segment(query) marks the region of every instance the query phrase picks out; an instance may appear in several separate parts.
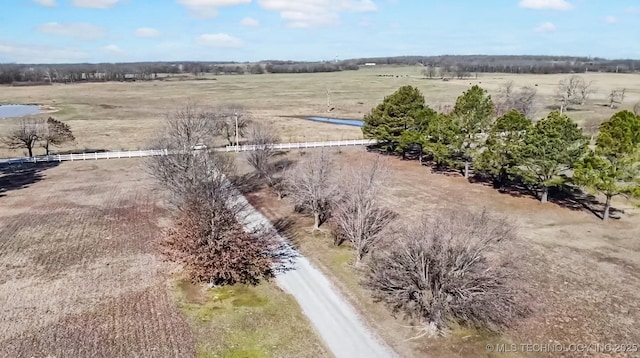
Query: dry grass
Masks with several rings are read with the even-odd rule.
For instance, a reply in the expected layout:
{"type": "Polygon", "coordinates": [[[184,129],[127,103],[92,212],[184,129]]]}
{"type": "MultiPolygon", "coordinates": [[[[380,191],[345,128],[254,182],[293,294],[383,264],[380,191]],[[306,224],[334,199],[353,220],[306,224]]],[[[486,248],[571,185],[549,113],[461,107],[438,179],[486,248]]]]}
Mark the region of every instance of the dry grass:
{"type": "Polygon", "coordinates": [[[2,273],[0,281],[0,299],[2,306],[0,317],[0,356],[140,356],[195,355],[194,341],[187,325],[167,292],[162,264],[157,260],[151,244],[158,230],[155,220],[165,212],[158,204],[158,194],[147,189],[145,176],[139,173],[137,160],[125,160],[120,162],[65,163],[42,171],[39,178],[32,180],[28,187],[16,188],[11,186],[18,174],[6,173],[2,176],[3,187],[7,188],[0,199],[0,262],[2,273]]]}
{"type": "MultiPolygon", "coordinates": [[[[206,334],[180,309],[168,274],[175,269],[158,259],[154,243],[162,224],[168,221],[161,194],[152,189],[151,181],[140,169],[141,162],[135,158],[109,161],[66,162],[55,166],[0,167],[0,347],[0,357],[168,357],[172,356],[189,357],[204,352],[213,356],[228,352],[231,345],[255,339],[255,352],[275,352],[280,356],[299,356],[311,352],[326,352],[293,299],[270,283],[253,288],[246,288],[248,298],[265,299],[268,304],[245,310],[241,296],[231,300],[219,321],[215,307],[198,308],[199,313],[216,316],[216,323],[209,326],[206,334]],[[272,331],[274,321],[282,331],[272,331]],[[263,339],[274,347],[258,344],[263,339]],[[295,327],[295,332],[287,333],[289,327],[295,327]]],[[[180,306],[184,303],[177,295],[180,306]]]]}
{"type": "MultiPolygon", "coordinates": [[[[36,103],[55,108],[54,116],[69,123],[78,141],[59,150],[108,149],[113,150],[146,148],[151,135],[157,128],[164,113],[183,105],[188,98],[204,105],[216,105],[234,102],[245,106],[251,110],[256,120],[271,123],[277,130],[283,141],[299,141],[353,139],[361,137],[360,128],[319,123],[286,116],[326,115],[326,88],[330,87],[332,104],[336,109],[330,114],[337,117],[360,118],[383,99],[403,85],[410,84],[420,88],[429,104],[435,106],[453,104],[457,96],[472,84],[478,84],[495,94],[500,85],[512,79],[516,86],[538,84],[537,89],[541,96],[537,109],[538,117],[545,114],[558,81],[569,75],[529,75],[483,74],[477,79],[443,81],[423,79],[417,67],[381,66],[354,71],[310,74],[280,74],[221,76],[207,80],[93,83],[67,85],[16,87],[0,86],[0,97],[4,103],[36,103]],[[402,77],[378,77],[377,74],[395,74],[402,77]]],[[[579,122],[605,120],[615,111],[603,106],[611,89],[627,87],[627,94],[623,108],[632,108],[634,103],[640,100],[640,74],[606,74],[590,73],[582,75],[588,80],[592,80],[596,93],[585,107],[569,114],[579,122]]],[[[23,154],[21,150],[2,149],[0,156],[15,156],[23,154]]]]}
{"type": "MultiPolygon", "coordinates": [[[[640,214],[626,201],[617,201],[614,206],[627,212],[621,218],[605,225],[588,210],[572,209],[551,203],[545,205],[530,197],[501,194],[492,188],[481,184],[471,184],[461,177],[434,173],[417,163],[395,159],[390,162],[394,179],[384,197],[384,201],[402,215],[401,225],[406,225],[423,215],[442,209],[469,208],[476,211],[486,207],[489,211],[506,215],[518,225],[521,238],[509,244],[504,253],[516,262],[513,272],[522,289],[520,298],[534,313],[501,336],[459,328],[450,337],[404,341],[416,333],[404,327],[407,323],[390,316],[387,309],[371,300],[369,292],[360,286],[361,275],[353,265],[353,251],[347,247],[334,247],[329,232],[312,233],[309,229],[312,225],[312,219],[293,214],[291,205],[262,191],[249,195],[251,202],[271,219],[289,223],[288,234],[306,256],[311,258],[330,277],[367,319],[368,323],[403,356],[474,357],[486,354],[485,345],[489,343],[544,343],[639,342],[640,328],[635,322],[640,322],[640,240],[640,214]]],[[[344,163],[355,163],[363,156],[377,155],[360,149],[343,150],[338,160],[344,163]]]]}

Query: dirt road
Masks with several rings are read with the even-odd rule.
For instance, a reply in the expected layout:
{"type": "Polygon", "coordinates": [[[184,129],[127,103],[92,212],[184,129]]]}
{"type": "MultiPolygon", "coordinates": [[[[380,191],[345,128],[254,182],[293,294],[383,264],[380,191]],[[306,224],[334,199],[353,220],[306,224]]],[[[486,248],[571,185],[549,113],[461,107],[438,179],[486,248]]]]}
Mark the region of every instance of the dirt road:
{"type": "MultiPolygon", "coordinates": [[[[386,357],[396,357],[395,353],[378,339],[373,334],[364,324],[351,305],[344,300],[324,274],[310,263],[306,258],[294,252],[292,247],[287,246],[293,257],[286,270],[277,275],[276,279],[279,286],[295,298],[303,311],[333,354],[338,358],[350,358],[365,357],[369,358],[386,357]]],[[[238,193],[237,200],[241,204],[246,206],[240,217],[247,229],[258,227],[262,225],[271,226],[271,222],[251,206],[244,197],[238,193]]],[[[284,238],[280,237],[281,241],[286,242],[284,238]]]]}

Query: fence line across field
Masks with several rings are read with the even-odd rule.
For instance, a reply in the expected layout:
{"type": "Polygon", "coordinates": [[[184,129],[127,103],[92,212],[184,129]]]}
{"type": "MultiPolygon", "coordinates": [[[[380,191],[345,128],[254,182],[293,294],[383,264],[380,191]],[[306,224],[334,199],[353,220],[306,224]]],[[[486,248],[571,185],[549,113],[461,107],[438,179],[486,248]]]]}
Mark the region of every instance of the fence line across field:
{"type": "MultiPolygon", "coordinates": [[[[113,151],[70,154],[57,154],[45,156],[40,156],[4,159],[0,159],[0,164],[14,164],[27,163],[50,162],[75,161],[106,159],[113,159],[143,157],[157,156],[171,154],[165,149],[160,150],[113,151]]],[[[268,146],[273,149],[285,150],[327,147],[339,147],[368,145],[375,144],[376,140],[361,139],[356,140],[327,141],[319,142],[306,142],[284,143],[273,144],[268,146]]],[[[240,152],[257,150],[267,147],[264,145],[240,145],[238,146],[229,146],[209,149],[214,151],[229,152],[240,152]]],[[[196,152],[201,150],[193,150],[196,152]]]]}

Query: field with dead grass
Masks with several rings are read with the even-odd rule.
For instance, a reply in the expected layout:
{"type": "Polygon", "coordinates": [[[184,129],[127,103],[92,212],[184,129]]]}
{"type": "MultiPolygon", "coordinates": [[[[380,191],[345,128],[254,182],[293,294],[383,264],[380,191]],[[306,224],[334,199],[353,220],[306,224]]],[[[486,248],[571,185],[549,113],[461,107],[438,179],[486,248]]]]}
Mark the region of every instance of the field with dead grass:
{"type": "MultiPolygon", "coordinates": [[[[326,273],[367,319],[368,323],[398,352],[407,357],[429,356],[440,357],[517,356],[517,353],[489,355],[485,348],[487,344],[506,343],[525,344],[570,343],[610,343],[617,342],[640,343],[640,242],[640,212],[627,201],[621,200],[613,204],[618,212],[624,211],[620,219],[605,224],[589,210],[600,210],[599,204],[592,198],[585,198],[582,202],[565,198],[544,205],[525,193],[501,193],[482,183],[470,183],[460,176],[436,173],[414,161],[404,161],[391,157],[392,181],[384,195],[384,202],[402,215],[399,225],[408,225],[421,217],[442,209],[456,209],[487,210],[506,216],[517,225],[520,239],[506,244],[500,252],[514,261],[512,271],[519,289],[519,300],[531,308],[533,313],[500,336],[483,332],[459,328],[446,338],[407,340],[415,335],[415,331],[406,327],[409,323],[391,316],[385,307],[372,301],[369,292],[360,285],[362,275],[353,265],[353,251],[346,246],[334,247],[329,231],[311,232],[313,220],[294,213],[291,205],[285,200],[280,201],[265,191],[254,192],[248,195],[251,202],[274,222],[278,223],[299,249],[326,273]]],[[[354,163],[363,157],[378,155],[361,149],[341,150],[336,160],[343,164],[354,163]]],[[[567,352],[566,356],[584,356],[567,352]]],[[[594,351],[587,356],[601,356],[594,351]]],[[[294,160],[298,154],[292,152],[291,156],[294,160]]]]}
{"type": "Polygon", "coordinates": [[[0,167],[0,357],[186,357],[270,357],[328,356],[326,351],[293,299],[271,282],[255,287],[227,287],[224,299],[198,286],[179,284],[180,272],[159,258],[154,243],[168,217],[161,193],[152,188],[150,179],[141,170],[141,161],[136,158],[110,161],[65,162],[60,164],[0,167]],[[210,300],[201,300],[185,292],[196,292],[210,300]]]}
{"type": "MultiPolygon", "coordinates": [[[[277,130],[283,141],[302,141],[356,139],[362,136],[360,128],[313,122],[292,116],[326,115],[327,106],[326,89],[330,90],[333,109],[331,116],[349,118],[361,118],[385,97],[404,85],[417,86],[425,95],[427,103],[435,108],[454,104],[456,97],[473,84],[478,84],[494,94],[502,84],[512,80],[516,86],[534,85],[540,95],[537,105],[537,117],[545,115],[553,104],[552,96],[559,81],[570,75],[533,75],[479,74],[478,78],[445,81],[424,79],[419,67],[377,66],[354,71],[308,74],[231,75],[172,81],[59,84],[51,86],[12,87],[0,86],[0,103],[28,104],[36,103],[52,109],[51,115],[68,123],[74,131],[77,142],[54,150],[111,150],[147,148],[149,139],[160,124],[165,113],[181,106],[188,100],[204,105],[241,104],[251,111],[255,120],[271,123],[277,130]],[[393,77],[379,77],[389,73],[393,77]]],[[[640,100],[640,75],[588,73],[580,75],[591,82],[595,92],[585,106],[568,114],[578,122],[608,119],[615,111],[602,105],[609,103],[607,97],[612,89],[627,88],[625,102],[620,108],[632,108],[634,103],[640,100]]],[[[23,150],[0,149],[0,156],[17,156],[23,154],[23,150]]],[[[0,135],[4,134],[15,120],[1,120],[0,135]]]]}

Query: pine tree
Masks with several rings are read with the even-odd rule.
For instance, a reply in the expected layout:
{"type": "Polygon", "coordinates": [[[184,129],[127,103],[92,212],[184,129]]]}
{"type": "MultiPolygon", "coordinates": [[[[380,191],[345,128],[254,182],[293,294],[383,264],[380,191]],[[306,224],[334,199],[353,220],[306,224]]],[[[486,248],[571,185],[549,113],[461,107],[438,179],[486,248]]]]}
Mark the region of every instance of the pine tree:
{"type": "Polygon", "coordinates": [[[518,159],[521,163],[517,171],[524,181],[537,187],[540,191],[540,199],[542,203],[547,201],[550,187],[558,186],[566,182],[567,178],[566,174],[572,169],[575,162],[585,153],[586,139],[578,125],[566,116],[554,111],[544,118],[535,123],[534,127],[525,135],[522,146],[517,150],[518,159]]]}
{"type": "Polygon", "coordinates": [[[67,124],[57,120],[52,117],[49,117],[43,126],[43,130],[40,139],[42,142],[42,146],[45,150],[47,155],[49,155],[50,146],[54,145],[58,146],[66,142],[71,142],[75,140],[75,138],[70,128],[67,124]]]}
{"type": "Polygon", "coordinates": [[[464,174],[465,178],[469,178],[469,166],[483,142],[483,134],[487,132],[491,126],[494,114],[494,106],[491,98],[483,88],[475,85],[457,98],[453,114],[458,123],[462,137],[459,148],[460,154],[464,163],[464,174]]]}
{"type": "Polygon", "coordinates": [[[424,98],[420,91],[416,88],[411,86],[403,86],[391,95],[384,98],[383,102],[376,107],[368,114],[364,118],[364,125],[362,129],[365,138],[376,139],[389,153],[397,150],[400,143],[400,138],[404,132],[412,127],[415,118],[418,112],[423,110],[425,102],[424,98]]]}
{"type": "Polygon", "coordinates": [[[476,159],[474,163],[474,169],[480,173],[488,176],[493,180],[494,187],[499,188],[503,187],[507,181],[513,179],[514,170],[518,164],[518,159],[516,154],[519,148],[523,143],[525,135],[533,126],[532,121],[519,111],[515,110],[511,110],[498,118],[492,127],[486,142],[486,147],[476,159]]]}
{"type": "Polygon", "coordinates": [[[588,154],[577,163],[574,172],[574,181],[592,191],[602,193],[605,197],[605,205],[603,211],[602,219],[608,221],[612,198],[617,195],[634,196],[640,196],[640,117],[629,111],[621,111],[612,116],[610,120],[602,123],[594,151],[590,150],[588,154]]]}

